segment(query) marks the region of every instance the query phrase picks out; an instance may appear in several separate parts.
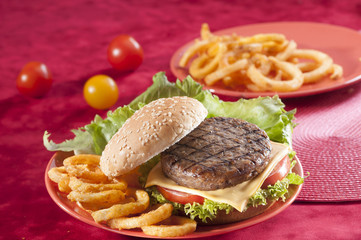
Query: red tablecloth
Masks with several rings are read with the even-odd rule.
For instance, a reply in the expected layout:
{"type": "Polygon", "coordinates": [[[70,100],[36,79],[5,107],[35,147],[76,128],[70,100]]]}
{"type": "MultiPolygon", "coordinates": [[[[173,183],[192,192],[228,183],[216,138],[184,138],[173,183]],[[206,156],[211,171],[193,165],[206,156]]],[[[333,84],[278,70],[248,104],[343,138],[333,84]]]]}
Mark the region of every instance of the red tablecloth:
{"type": "MultiPolygon", "coordinates": [[[[0,155],[1,162],[0,209],[1,216],[0,239],[133,239],[126,236],[111,233],[88,225],[66,214],[49,197],[43,181],[45,168],[52,154],[43,148],[42,139],[44,131],[49,130],[57,142],[73,136],[68,130],[88,124],[96,114],[106,116],[106,111],[93,110],[83,101],[82,86],[89,77],[99,73],[108,74],[116,80],[120,90],[119,106],[127,104],[152,83],[152,76],[157,72],[165,70],[170,80],[175,80],[170,71],[169,60],[175,50],[198,35],[201,24],[206,22],[215,30],[253,23],[279,21],[311,21],[329,23],[348,27],[357,30],[361,29],[361,2],[356,0],[342,1],[323,0],[313,1],[292,0],[288,1],[249,0],[241,1],[96,1],[17,1],[5,0],[0,3],[0,155]],[[134,36],[144,48],[145,56],[144,62],[135,72],[122,74],[112,70],[106,59],[106,48],[111,39],[123,32],[134,36]],[[51,90],[45,97],[38,99],[28,99],[19,94],[15,86],[15,78],[24,64],[33,60],[45,62],[54,75],[54,84],[51,90]]],[[[361,239],[361,199],[346,202],[341,199],[345,186],[329,179],[328,183],[338,185],[341,193],[338,202],[296,202],[282,213],[267,221],[244,229],[211,238],[234,239],[361,239]]],[[[302,149],[313,148],[323,139],[329,139],[322,143],[324,153],[333,154],[332,144],[355,141],[341,134],[343,129],[330,130],[338,117],[342,121],[359,127],[361,86],[357,84],[348,88],[317,96],[285,100],[288,109],[298,108],[294,146],[311,175],[312,181],[312,171],[318,171],[310,161],[318,162],[317,156],[302,153],[302,149]],[[323,115],[316,123],[319,128],[325,122],[329,123],[327,130],[316,135],[301,135],[303,131],[310,132],[313,127],[311,116],[321,108],[329,109],[329,115],[323,115]],[[348,102],[354,107],[352,119],[347,118],[347,112],[342,113],[342,105],[348,102]],[[337,117],[329,108],[339,109],[337,117]],[[306,145],[309,140],[313,145],[306,145]]],[[[353,161],[342,159],[342,152],[334,151],[341,159],[338,164],[349,163],[355,174],[361,165],[360,148],[357,148],[353,161]]],[[[313,199],[306,182],[299,200],[313,199]]],[[[350,135],[359,136],[360,128],[355,127],[350,135]]],[[[356,179],[355,186],[360,185],[360,179],[356,179]]]]}

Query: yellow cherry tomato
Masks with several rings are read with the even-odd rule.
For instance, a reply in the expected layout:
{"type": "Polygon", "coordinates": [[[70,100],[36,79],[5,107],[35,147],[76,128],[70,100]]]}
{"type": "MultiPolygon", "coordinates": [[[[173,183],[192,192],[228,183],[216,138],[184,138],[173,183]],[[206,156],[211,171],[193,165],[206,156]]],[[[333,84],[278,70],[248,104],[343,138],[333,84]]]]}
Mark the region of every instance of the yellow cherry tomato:
{"type": "Polygon", "coordinates": [[[83,91],[84,97],[87,103],[93,108],[102,110],[107,109],[113,106],[117,102],[119,95],[118,88],[114,80],[110,77],[106,75],[100,75],[96,75],[87,80],[84,86],[83,91]]]}

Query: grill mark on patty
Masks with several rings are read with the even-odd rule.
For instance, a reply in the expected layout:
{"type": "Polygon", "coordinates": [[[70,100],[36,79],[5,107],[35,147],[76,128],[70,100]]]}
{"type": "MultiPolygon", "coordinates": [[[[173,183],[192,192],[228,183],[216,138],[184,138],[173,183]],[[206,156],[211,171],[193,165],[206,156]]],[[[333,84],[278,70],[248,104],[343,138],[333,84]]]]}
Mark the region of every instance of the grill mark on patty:
{"type": "Polygon", "coordinates": [[[268,163],[271,150],[271,146],[268,137],[263,130],[254,125],[242,120],[238,119],[219,117],[207,119],[197,128],[179,142],[171,147],[163,153],[161,159],[163,171],[167,176],[179,184],[188,187],[204,190],[213,190],[233,186],[247,180],[251,179],[264,169],[268,163]]]}

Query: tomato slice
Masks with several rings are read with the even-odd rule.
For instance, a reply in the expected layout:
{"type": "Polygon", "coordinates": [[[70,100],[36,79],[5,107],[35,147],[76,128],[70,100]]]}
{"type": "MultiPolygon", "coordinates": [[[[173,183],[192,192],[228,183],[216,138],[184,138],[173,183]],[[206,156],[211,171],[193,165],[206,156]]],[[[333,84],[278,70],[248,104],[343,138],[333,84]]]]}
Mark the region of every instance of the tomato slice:
{"type": "Polygon", "coordinates": [[[157,187],[158,191],[168,200],[174,202],[180,203],[183,204],[196,202],[202,204],[203,204],[204,200],[204,198],[200,196],[174,190],[158,186],[157,187]]]}
{"type": "Polygon", "coordinates": [[[281,180],[286,177],[290,170],[290,160],[288,156],[288,155],[282,159],[276,166],[270,174],[265,180],[261,188],[267,188],[268,185],[273,185],[279,180],[281,180]]]}
{"type": "MultiPolygon", "coordinates": [[[[157,186],[158,191],[168,200],[170,201],[179,203],[183,204],[196,202],[202,204],[203,204],[204,200],[204,198],[200,196],[187,193],[174,190],[159,186],[157,186]]],[[[278,163],[271,173],[265,180],[261,188],[267,188],[268,185],[272,185],[276,183],[277,181],[282,179],[288,175],[290,168],[290,161],[288,156],[286,156],[278,163]]]]}

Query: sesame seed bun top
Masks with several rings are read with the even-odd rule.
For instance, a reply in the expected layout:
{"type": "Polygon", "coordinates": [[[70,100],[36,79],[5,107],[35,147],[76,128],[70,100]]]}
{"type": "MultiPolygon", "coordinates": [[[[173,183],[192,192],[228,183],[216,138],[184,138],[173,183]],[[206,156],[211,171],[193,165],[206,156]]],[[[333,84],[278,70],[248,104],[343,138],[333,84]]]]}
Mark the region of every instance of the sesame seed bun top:
{"type": "Polygon", "coordinates": [[[124,124],[111,139],[106,146],[102,154],[100,161],[100,168],[108,177],[115,177],[127,173],[165,150],[180,140],[196,127],[204,120],[208,113],[204,106],[198,101],[192,98],[186,97],[175,97],[171,98],[163,98],[153,101],[134,113],[124,124]]]}

